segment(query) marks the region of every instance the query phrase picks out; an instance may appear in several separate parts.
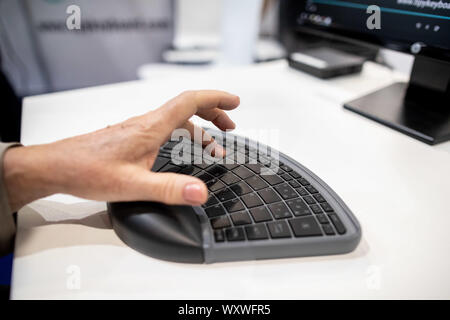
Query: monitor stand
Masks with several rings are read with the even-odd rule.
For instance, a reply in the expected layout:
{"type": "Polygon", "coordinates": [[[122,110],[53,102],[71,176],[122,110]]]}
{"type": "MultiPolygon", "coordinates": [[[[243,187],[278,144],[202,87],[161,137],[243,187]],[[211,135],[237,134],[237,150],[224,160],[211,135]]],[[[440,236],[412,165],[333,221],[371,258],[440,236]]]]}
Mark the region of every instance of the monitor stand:
{"type": "Polygon", "coordinates": [[[431,145],[450,140],[450,62],[425,57],[417,56],[415,60],[409,83],[396,83],[367,95],[344,104],[344,108],[350,110],[401,132],[426,143],[431,145]]]}

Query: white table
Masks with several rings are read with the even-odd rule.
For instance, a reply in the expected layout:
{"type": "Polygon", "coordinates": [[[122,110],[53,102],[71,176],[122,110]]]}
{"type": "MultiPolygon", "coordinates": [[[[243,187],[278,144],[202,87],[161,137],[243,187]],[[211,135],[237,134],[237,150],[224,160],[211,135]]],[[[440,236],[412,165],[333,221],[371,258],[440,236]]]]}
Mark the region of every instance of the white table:
{"type": "Polygon", "coordinates": [[[219,88],[241,95],[241,107],[230,113],[238,126],[237,131],[271,144],[270,137],[258,134],[261,128],[278,130],[280,138],[279,149],[308,167],[333,188],[349,206],[361,223],[363,231],[361,243],[354,252],[345,255],[202,265],[179,264],[160,261],[142,255],[125,246],[114,234],[106,218],[105,204],[59,195],[37,201],[22,209],[19,216],[12,284],[12,298],[168,298],[191,299],[220,298],[249,299],[254,298],[283,299],[324,298],[450,298],[450,211],[449,206],[450,184],[450,142],[432,147],[343,109],[343,102],[404,77],[374,64],[367,63],[362,74],[329,81],[322,81],[288,68],[283,61],[264,65],[226,69],[222,68],[191,72],[184,69],[170,70],[155,66],[142,68],[139,73],[145,80],[32,97],[25,100],[23,112],[23,142],[27,144],[42,143],[94,130],[157,107],[171,97],[186,89],[219,88]]]}

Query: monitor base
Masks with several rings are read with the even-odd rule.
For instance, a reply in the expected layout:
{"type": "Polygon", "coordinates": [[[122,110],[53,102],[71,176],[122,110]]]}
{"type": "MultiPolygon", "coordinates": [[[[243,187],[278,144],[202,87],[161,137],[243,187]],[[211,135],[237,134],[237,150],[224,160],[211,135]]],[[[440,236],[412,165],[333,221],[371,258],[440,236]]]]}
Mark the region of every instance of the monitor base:
{"type": "Polygon", "coordinates": [[[432,145],[450,140],[450,105],[446,98],[435,97],[429,100],[419,99],[409,99],[407,97],[415,94],[407,91],[414,90],[405,83],[394,83],[394,84],[344,104],[345,108],[410,136],[428,144],[432,145]]]}

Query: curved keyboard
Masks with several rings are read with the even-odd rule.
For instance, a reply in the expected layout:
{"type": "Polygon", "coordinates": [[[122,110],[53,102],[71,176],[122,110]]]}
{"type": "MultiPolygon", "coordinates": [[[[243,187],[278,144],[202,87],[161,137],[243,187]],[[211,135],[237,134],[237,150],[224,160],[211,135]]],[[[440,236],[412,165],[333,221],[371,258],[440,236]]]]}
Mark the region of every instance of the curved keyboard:
{"type": "MultiPolygon", "coordinates": [[[[199,158],[198,146],[188,141],[170,141],[162,147],[152,169],[159,172],[173,172],[195,176],[204,181],[209,189],[209,198],[202,207],[166,207],[168,212],[172,212],[176,209],[179,215],[190,214],[196,217],[188,222],[180,220],[179,232],[173,235],[174,239],[184,239],[191,244],[192,258],[176,241],[160,240],[153,236],[155,232],[155,225],[162,229],[167,226],[149,223],[148,238],[142,236],[142,225],[148,222],[156,214],[154,209],[157,205],[160,213],[162,204],[149,203],[125,203],[108,205],[114,228],[124,242],[141,252],[164,260],[200,263],[322,255],[346,253],[352,251],[358,244],[362,234],[359,223],[341,199],[321,180],[310,171],[292,159],[265,146],[243,138],[227,134],[227,139],[233,138],[232,144],[224,139],[223,143],[227,150],[227,157],[219,163],[199,158]],[[140,229],[139,237],[135,239],[136,228],[140,229]],[[165,252],[174,252],[169,257],[165,252]],[[183,233],[186,227],[190,233],[183,233]],[[197,234],[193,235],[192,230],[197,230],[197,234]],[[198,226],[188,226],[189,222],[198,226]]],[[[170,228],[174,229],[174,219],[170,228]]]]}

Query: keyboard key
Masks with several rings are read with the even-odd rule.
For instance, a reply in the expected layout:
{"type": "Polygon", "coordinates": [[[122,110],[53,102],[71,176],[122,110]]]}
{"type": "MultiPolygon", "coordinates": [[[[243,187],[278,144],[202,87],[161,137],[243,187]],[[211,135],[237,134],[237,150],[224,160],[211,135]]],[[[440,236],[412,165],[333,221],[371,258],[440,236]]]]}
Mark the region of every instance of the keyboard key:
{"type": "Polygon", "coordinates": [[[281,199],[275,191],[270,188],[265,189],[260,191],[258,191],[258,193],[264,201],[264,202],[268,204],[273,203],[279,201],[281,201],[281,199]]]}
{"type": "Polygon", "coordinates": [[[297,179],[301,178],[301,175],[298,173],[294,171],[293,171],[289,173],[293,178],[297,179]]]}
{"type": "Polygon", "coordinates": [[[229,213],[239,211],[245,209],[242,203],[239,199],[232,199],[232,200],[224,202],[223,205],[229,213]]]}
{"type": "Polygon", "coordinates": [[[281,184],[274,187],[276,191],[280,194],[282,198],[286,200],[288,199],[297,198],[298,196],[296,192],[294,190],[289,184],[285,183],[283,184],[281,184]]]}
{"type": "Polygon", "coordinates": [[[326,202],[320,204],[325,212],[332,212],[333,210],[333,208],[326,202]]]}
{"type": "Polygon", "coordinates": [[[268,233],[266,228],[264,224],[254,224],[256,225],[246,226],[245,229],[248,240],[257,240],[268,239],[268,233]]]}
{"type": "Polygon", "coordinates": [[[245,180],[254,190],[259,190],[264,188],[268,186],[268,184],[258,176],[255,175],[255,176],[250,177],[245,180]]]}
{"type": "Polygon", "coordinates": [[[293,169],[288,166],[284,164],[283,165],[280,161],[280,168],[285,171],[287,172],[291,172],[292,170],[293,169]]]}
{"type": "Polygon", "coordinates": [[[238,228],[234,228],[226,229],[226,237],[228,241],[241,241],[245,240],[245,236],[244,231],[242,227],[236,227],[238,228]]]}
{"type": "Polygon", "coordinates": [[[208,198],[206,202],[203,206],[206,207],[212,206],[213,205],[218,204],[218,200],[217,199],[213,194],[209,194],[208,198]]]}
{"type": "Polygon", "coordinates": [[[296,216],[312,215],[311,214],[311,212],[308,206],[300,199],[294,199],[286,202],[291,210],[294,214],[296,216]]]}
{"type": "Polygon", "coordinates": [[[241,178],[241,179],[245,179],[253,175],[253,173],[249,170],[243,166],[239,166],[239,167],[234,169],[233,172],[235,174],[241,178]]]}
{"type": "MultiPolygon", "coordinates": [[[[194,164],[195,166],[200,168],[201,169],[205,169],[211,166],[212,164],[213,163],[209,164],[203,162],[195,161],[194,164]]],[[[194,160],[196,160],[195,158],[194,160]]]]}
{"type": "Polygon", "coordinates": [[[311,210],[316,214],[320,214],[323,213],[323,212],[319,205],[315,204],[314,204],[310,206],[311,210]]]}
{"type": "Polygon", "coordinates": [[[211,180],[206,184],[208,188],[211,192],[214,192],[219,190],[225,187],[225,184],[221,181],[216,178],[215,178],[211,180]]]}
{"type": "Polygon", "coordinates": [[[307,197],[303,197],[304,201],[309,204],[312,205],[310,204],[314,204],[316,203],[313,197],[309,196],[305,196],[307,197]]]}
{"type": "Polygon", "coordinates": [[[288,183],[294,188],[300,188],[301,186],[297,181],[293,180],[288,183]]]}
{"type": "Polygon", "coordinates": [[[194,166],[190,165],[187,166],[186,166],[178,173],[182,174],[194,176],[195,175],[201,171],[202,170],[194,166]]]}
{"type": "Polygon", "coordinates": [[[338,216],[334,213],[332,214],[328,214],[328,216],[332,222],[336,229],[339,234],[343,234],[346,232],[346,228],[345,227],[342,223],[338,216]]]}
{"type": "Polygon", "coordinates": [[[277,175],[273,172],[272,174],[267,174],[261,175],[261,179],[262,178],[268,183],[271,185],[276,185],[285,181],[282,179],[277,175]]]}
{"type": "Polygon", "coordinates": [[[228,217],[226,215],[220,217],[212,218],[210,221],[211,224],[213,229],[217,229],[224,228],[231,226],[231,222],[230,222],[228,217]]]}
{"type": "Polygon", "coordinates": [[[316,217],[319,222],[320,223],[322,224],[329,223],[329,221],[326,216],[325,214],[317,214],[316,217]]]}
{"type": "Polygon", "coordinates": [[[251,208],[263,205],[263,203],[256,193],[249,193],[251,194],[247,194],[241,197],[241,199],[245,204],[248,208],[251,208]]]}
{"type": "Polygon", "coordinates": [[[305,190],[302,186],[302,188],[297,188],[296,190],[299,195],[303,197],[306,196],[310,195],[309,194],[306,190],[306,188],[305,190]]]}
{"type": "Polygon", "coordinates": [[[273,220],[267,208],[262,206],[263,207],[254,208],[250,210],[250,212],[255,222],[260,222],[273,220]]]}
{"type": "Polygon", "coordinates": [[[225,184],[230,185],[231,185],[235,183],[240,181],[240,180],[237,176],[230,172],[228,172],[221,177],[220,178],[225,184]]]}
{"type": "Polygon", "coordinates": [[[249,164],[245,164],[245,168],[246,167],[252,171],[257,174],[260,174],[261,169],[262,165],[258,163],[252,164],[254,163],[247,163],[249,164]]]}
{"type": "Polygon", "coordinates": [[[280,219],[292,217],[292,216],[288,208],[283,202],[279,202],[279,203],[272,204],[268,206],[273,215],[275,219],[280,219]]]}
{"type": "Polygon", "coordinates": [[[233,192],[228,188],[224,189],[223,189],[215,193],[215,195],[219,200],[219,201],[223,202],[235,198],[235,196],[233,192]]]}
{"type": "Polygon", "coordinates": [[[234,213],[231,216],[232,222],[233,220],[234,225],[240,225],[251,224],[252,222],[252,221],[249,215],[246,211],[242,211],[234,213]]]}
{"type": "Polygon", "coordinates": [[[223,207],[219,204],[215,205],[214,205],[206,209],[205,210],[206,213],[208,217],[216,217],[222,215],[223,215],[226,213],[223,207]]]}
{"type": "Polygon", "coordinates": [[[205,172],[203,172],[201,173],[196,175],[196,177],[203,181],[204,183],[205,181],[205,183],[214,178],[213,176],[205,172]]]}
{"type": "Polygon", "coordinates": [[[286,181],[290,181],[294,179],[289,175],[290,174],[285,173],[281,175],[281,179],[282,178],[286,181]]]}
{"type": "Polygon", "coordinates": [[[315,221],[314,217],[310,216],[311,217],[303,217],[291,219],[289,220],[289,224],[290,224],[295,236],[297,237],[318,236],[322,236],[322,232],[320,227],[316,220],[315,221]]]}
{"type": "Polygon", "coordinates": [[[216,242],[224,242],[225,240],[225,238],[223,230],[214,230],[214,237],[216,242]]]}
{"type": "Polygon", "coordinates": [[[252,192],[252,189],[244,182],[242,181],[238,183],[231,186],[230,188],[239,196],[252,192]]]}
{"type": "Polygon", "coordinates": [[[309,183],[306,179],[302,178],[301,178],[297,180],[302,186],[306,186],[310,184],[309,183]]]}
{"type": "Polygon", "coordinates": [[[332,226],[329,224],[324,224],[323,223],[322,228],[326,235],[335,235],[335,233],[332,226]]]}
{"type": "Polygon", "coordinates": [[[309,185],[304,188],[307,189],[309,193],[314,194],[319,192],[311,185],[309,185]]]}
{"type": "Polygon", "coordinates": [[[181,170],[181,167],[175,165],[170,163],[168,163],[158,172],[172,172],[176,173],[181,170]]]}
{"type": "Polygon", "coordinates": [[[208,173],[215,177],[218,177],[228,172],[227,169],[226,169],[220,165],[216,165],[212,166],[206,170],[208,173]]]}
{"type": "Polygon", "coordinates": [[[156,172],[157,172],[167,164],[170,160],[166,158],[158,157],[155,160],[155,161],[151,170],[151,171],[156,172]]]}
{"type": "Polygon", "coordinates": [[[272,238],[289,238],[291,237],[291,233],[287,224],[286,221],[276,221],[267,223],[268,230],[272,238]]]}
{"type": "Polygon", "coordinates": [[[225,159],[224,163],[225,161],[224,165],[223,163],[222,166],[229,170],[233,170],[235,168],[239,166],[239,164],[235,163],[227,163],[228,162],[232,162],[230,161],[226,161],[225,159]]]}
{"type": "Polygon", "coordinates": [[[314,197],[315,198],[317,202],[321,203],[322,202],[326,202],[326,201],[322,195],[320,194],[315,194],[314,197]]]}

